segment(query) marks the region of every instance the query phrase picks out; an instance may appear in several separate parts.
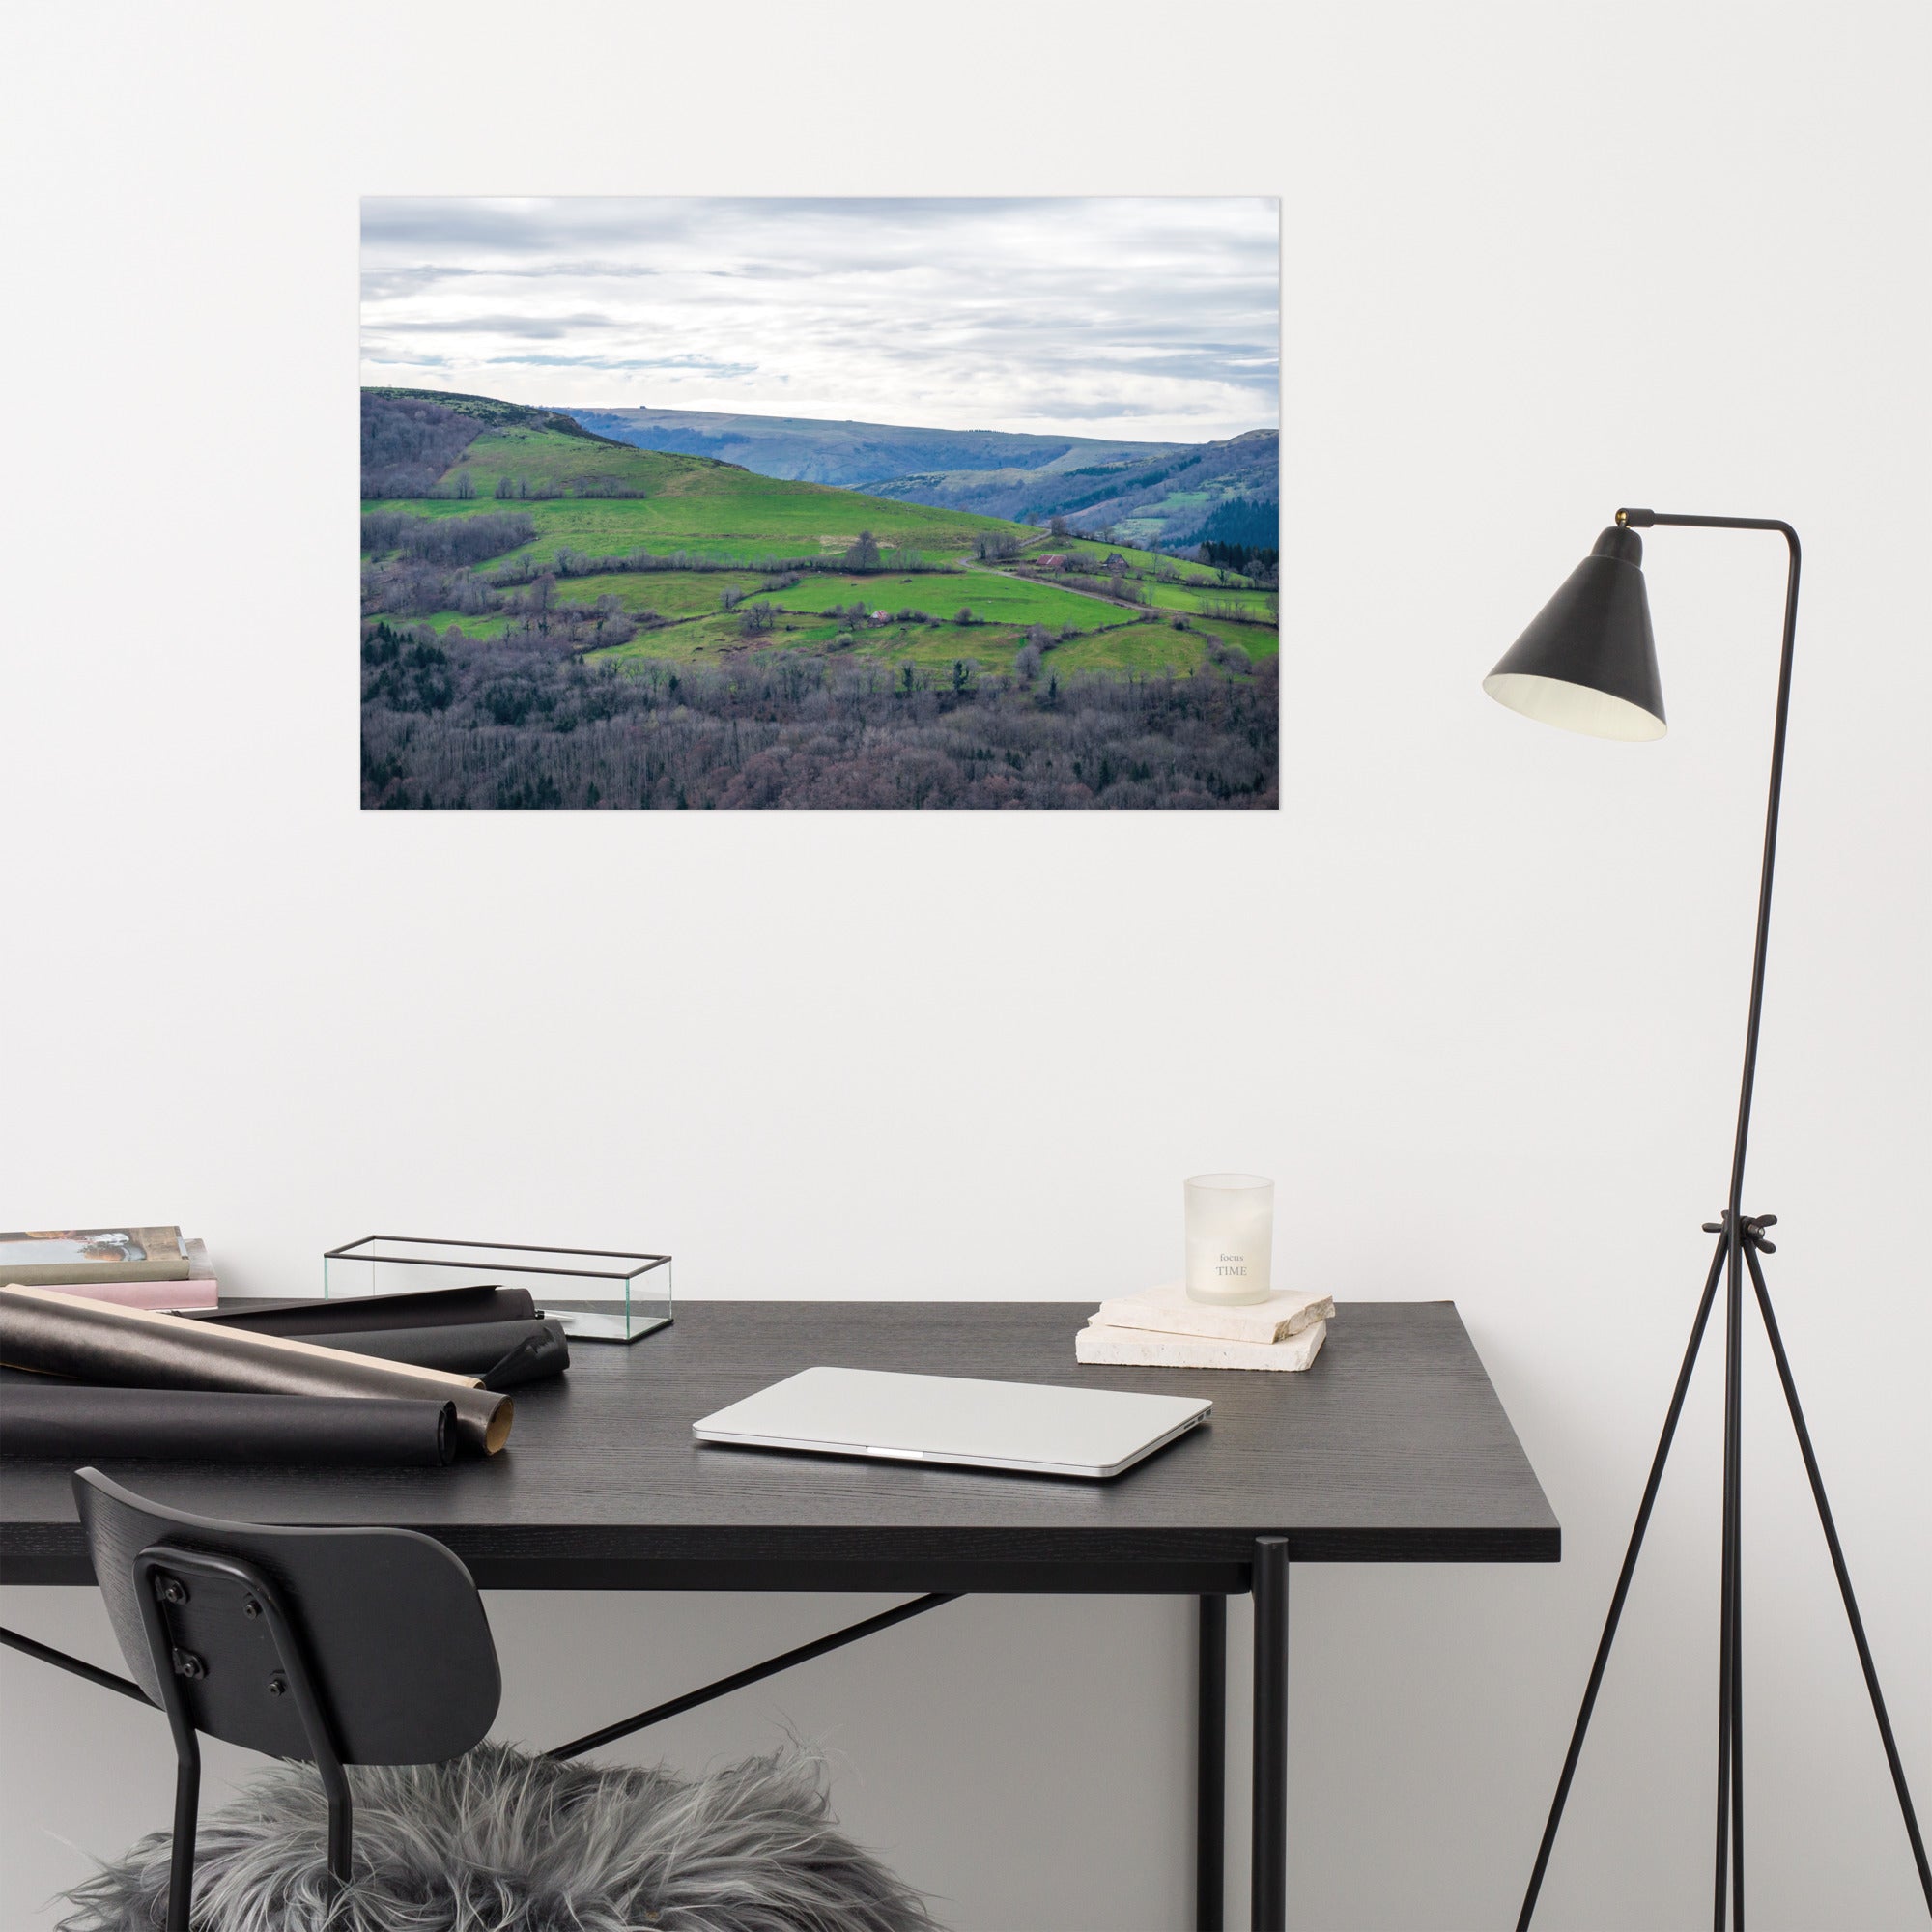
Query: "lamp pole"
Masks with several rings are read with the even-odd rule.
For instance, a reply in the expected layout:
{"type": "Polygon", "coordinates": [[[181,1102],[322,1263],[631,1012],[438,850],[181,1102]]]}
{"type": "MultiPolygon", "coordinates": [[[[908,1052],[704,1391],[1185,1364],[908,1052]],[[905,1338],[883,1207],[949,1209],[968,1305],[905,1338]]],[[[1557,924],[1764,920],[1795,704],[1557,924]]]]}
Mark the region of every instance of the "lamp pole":
{"type": "MultiPolygon", "coordinates": [[[[1784,537],[1788,553],[1786,589],[1745,1056],[1727,1208],[1734,1223],[1739,1219],[1758,1047],[1796,635],[1796,619],[1802,554],[1799,538],[1793,526],[1779,520],[1694,516],[1660,513],[1645,509],[1619,508],[1614,519],[1619,526],[1636,528],[1664,526],[1776,531],[1784,537]]],[[[1734,1293],[1741,1279],[1740,1244],[1733,1242],[1731,1271],[1734,1293]]]]}
{"type": "Polygon", "coordinates": [[[1727,1836],[1730,1849],[1730,1889],[1735,1898],[1735,1924],[1744,1925],[1744,1849],[1741,1541],[1743,1285],[1745,1242],[1742,1200],[1760,1032],[1793,665],[1802,550],[1795,528],[1782,521],[1692,517],[1620,508],[1618,526],[1643,527],[1659,525],[1777,531],[1787,545],[1788,568],[1745,1051],[1727,1205],[1721,1228],[1726,1243],[1726,1338],[1718,1778],[1713,1923],[1722,1932],[1725,1911],[1727,1836]]]}
{"type": "MultiPolygon", "coordinates": [[[[1724,1932],[1727,1915],[1738,1932],[1745,1925],[1741,1569],[1742,1345],[1744,1277],[1748,1271],[1793,1422],[1875,1715],[1928,1910],[1932,1913],[1932,1874],[1847,1570],[1758,1257],[1776,1250],[1764,1235],[1776,1216],[1744,1214],[1742,1201],[1760,1031],[1790,696],[1802,552],[1795,528],[1780,520],[1684,515],[1620,507],[1614,520],[1619,530],[1669,526],[1775,531],[1786,540],[1788,569],[1744,1063],[1726,1210],[1718,1222],[1704,1224],[1719,1239],[1519,1918],[1519,1932],[1528,1929],[1720,1278],[1725,1280],[1725,1387],[1720,1593],[1719,1731],[1714,1900],[1714,1932],[1724,1932]]],[[[1547,636],[1533,664],[1533,676],[1562,680],[1548,659],[1547,636]]],[[[1587,688],[1593,683],[1588,651],[1578,652],[1576,682],[1587,688]]],[[[1642,652],[1649,653],[1647,611],[1642,621],[1642,652]]],[[[1654,713],[1662,730],[1661,697],[1654,713]]]]}

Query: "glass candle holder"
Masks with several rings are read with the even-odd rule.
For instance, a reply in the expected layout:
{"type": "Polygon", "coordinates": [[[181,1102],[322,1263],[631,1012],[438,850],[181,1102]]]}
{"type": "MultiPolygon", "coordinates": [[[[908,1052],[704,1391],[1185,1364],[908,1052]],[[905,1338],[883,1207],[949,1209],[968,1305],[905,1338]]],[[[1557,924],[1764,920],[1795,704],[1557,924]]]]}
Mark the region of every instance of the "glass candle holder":
{"type": "Polygon", "coordinates": [[[1267,1178],[1235,1172],[1193,1176],[1185,1180],[1185,1282],[1188,1298],[1205,1303],[1238,1305],[1264,1301],[1271,1293],[1271,1260],[1275,1182],[1267,1178]]]}

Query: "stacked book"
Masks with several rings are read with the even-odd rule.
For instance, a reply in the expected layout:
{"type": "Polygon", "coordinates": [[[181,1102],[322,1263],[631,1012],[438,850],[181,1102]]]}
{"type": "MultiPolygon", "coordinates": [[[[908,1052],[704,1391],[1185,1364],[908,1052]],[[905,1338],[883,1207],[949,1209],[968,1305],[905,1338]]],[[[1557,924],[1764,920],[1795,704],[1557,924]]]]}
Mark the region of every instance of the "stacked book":
{"type": "Polygon", "coordinates": [[[1190,1300],[1182,1283],[1174,1282],[1103,1303],[1076,1337],[1076,1361],[1090,1365],[1160,1366],[1196,1369],[1304,1370],[1314,1361],[1323,1343],[1334,1306],[1331,1296],[1321,1293],[1281,1293],[1256,1303],[1237,1305],[1211,1304],[1190,1300]]]}
{"type": "Polygon", "coordinates": [[[219,1291],[202,1239],[184,1237],[178,1226],[103,1228],[0,1233],[0,1282],[45,1288],[124,1307],[168,1311],[214,1308],[219,1291]]]}

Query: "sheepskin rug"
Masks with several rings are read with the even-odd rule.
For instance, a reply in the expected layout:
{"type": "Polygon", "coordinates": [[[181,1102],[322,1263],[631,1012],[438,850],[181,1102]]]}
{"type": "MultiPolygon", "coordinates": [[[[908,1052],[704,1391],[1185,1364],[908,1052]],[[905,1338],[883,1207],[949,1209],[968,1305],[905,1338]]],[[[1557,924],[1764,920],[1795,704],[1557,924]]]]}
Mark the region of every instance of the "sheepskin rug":
{"type": "MultiPolygon", "coordinates": [[[[919,1895],[835,1828],[819,1760],[796,1747],[688,1782],[662,1769],[599,1769],[526,1755],[491,1744],[441,1766],[350,1769],[355,1823],[354,1883],[333,1898],[326,1868],[327,1804],[312,1767],[280,1764],[225,1809],[202,1819],[197,1843],[193,1932],[932,1932],[933,1922],[919,1895]]],[[[164,1925],[170,1836],[154,1833],[66,1896],[74,1908],[60,1932],[152,1932],[164,1925]]]]}

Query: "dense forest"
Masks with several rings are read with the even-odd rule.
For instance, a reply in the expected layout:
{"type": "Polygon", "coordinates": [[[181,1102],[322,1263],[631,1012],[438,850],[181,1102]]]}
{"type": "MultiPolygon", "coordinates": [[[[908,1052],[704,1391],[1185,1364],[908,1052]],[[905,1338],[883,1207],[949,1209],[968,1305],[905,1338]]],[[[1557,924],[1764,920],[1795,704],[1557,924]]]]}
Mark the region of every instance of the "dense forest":
{"type": "Polygon", "coordinates": [[[485,426],[478,420],[435,402],[414,398],[391,400],[364,391],[361,400],[361,491],[364,498],[415,497],[428,493],[485,426]]]}
{"type": "Polygon", "coordinates": [[[1220,503],[1206,518],[1195,532],[1203,560],[1243,570],[1249,561],[1263,555],[1273,569],[1279,550],[1279,505],[1275,498],[1241,497],[1220,503]]]}
{"type": "Polygon", "coordinates": [[[1248,543],[1203,540],[1199,548],[1201,560],[1226,570],[1245,574],[1253,581],[1273,583],[1277,579],[1279,563],[1278,548],[1248,543]]]}
{"type": "Polygon", "coordinates": [[[1276,802],[1277,682],[1271,660],[1243,677],[1067,678],[1039,668],[1038,653],[1012,672],[991,672],[963,657],[943,676],[878,661],[749,648],[717,667],[654,664],[641,668],[584,663],[564,643],[526,631],[517,639],[449,647],[432,629],[379,620],[364,625],[362,802],[389,808],[1271,808],[1276,802]]]}

